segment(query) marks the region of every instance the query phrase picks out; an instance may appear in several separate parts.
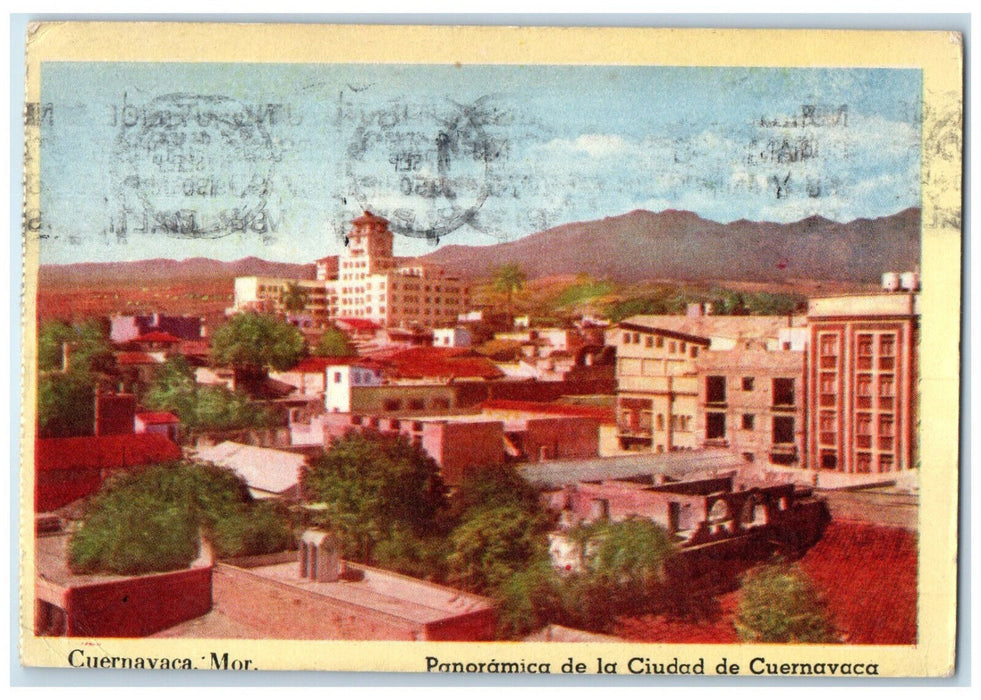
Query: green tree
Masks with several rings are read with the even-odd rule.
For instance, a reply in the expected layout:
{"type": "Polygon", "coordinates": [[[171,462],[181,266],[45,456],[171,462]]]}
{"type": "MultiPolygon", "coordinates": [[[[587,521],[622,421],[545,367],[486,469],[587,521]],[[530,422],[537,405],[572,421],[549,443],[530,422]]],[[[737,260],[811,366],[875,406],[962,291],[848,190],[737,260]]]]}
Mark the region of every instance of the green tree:
{"type": "Polygon", "coordinates": [[[43,438],[91,435],[94,429],[95,412],[94,408],[95,380],[91,374],[79,372],[45,373],[39,378],[37,403],[38,413],[38,436],[43,438]]]}
{"type": "Polygon", "coordinates": [[[63,347],[65,343],[75,342],[78,338],[76,330],[68,324],[59,320],[42,323],[39,329],[37,352],[39,369],[43,371],[60,370],[63,365],[63,347]]]}
{"type": "Polygon", "coordinates": [[[70,369],[77,372],[111,372],[115,365],[114,358],[106,327],[96,319],[89,319],[73,326],[61,321],[50,321],[41,325],[38,334],[38,366],[41,371],[62,370],[65,344],[71,346],[70,369]]]}
{"type": "Polygon", "coordinates": [[[286,311],[296,313],[302,312],[306,307],[308,294],[304,288],[297,282],[290,282],[281,297],[281,302],[286,311]]]}
{"type": "Polygon", "coordinates": [[[514,263],[509,263],[500,266],[494,270],[493,277],[493,288],[497,291],[506,295],[508,313],[513,315],[513,296],[522,290],[526,281],[526,275],[520,266],[514,263]]]}
{"type": "Polygon", "coordinates": [[[280,551],[290,544],[289,524],[267,506],[254,503],[244,482],[230,470],[214,466],[180,463],[154,466],[112,477],[88,503],[81,526],[74,532],[69,545],[69,566],[78,573],[114,573],[127,575],[184,568],[195,558],[198,551],[199,533],[203,532],[212,539],[219,557],[280,551]]]}
{"type": "Polygon", "coordinates": [[[805,572],[796,565],[777,563],[754,568],[743,577],[740,599],[734,625],[739,636],[743,641],[773,643],[825,643],[837,641],[832,624],[825,605],[805,572]]]}
{"type": "Polygon", "coordinates": [[[322,357],[348,357],[357,355],[357,351],[345,333],[339,329],[332,327],[325,331],[314,348],[311,354],[322,357]]]}
{"type": "Polygon", "coordinates": [[[439,531],[446,506],[446,490],[435,461],[419,447],[411,445],[403,437],[391,437],[369,432],[351,433],[332,442],[326,453],[307,468],[302,475],[302,489],[308,501],[323,504],[324,508],[314,519],[317,524],[340,533],[348,557],[368,563],[373,561],[376,546],[397,530],[404,529],[421,538],[439,531]]]}
{"type": "Polygon", "coordinates": [[[511,464],[467,471],[450,499],[452,516],[458,521],[464,519],[469,512],[483,509],[513,506],[528,514],[544,517],[548,520],[541,500],[542,492],[523,478],[511,464]]]}
{"type": "Polygon", "coordinates": [[[454,584],[471,591],[492,592],[527,566],[530,561],[541,556],[545,548],[544,525],[547,521],[514,505],[493,506],[472,510],[466,519],[451,533],[450,542],[453,551],[449,558],[450,579],[454,584]]]}
{"type": "Polygon", "coordinates": [[[195,383],[193,371],[184,358],[178,356],[169,359],[161,366],[149,387],[143,401],[147,408],[174,412],[181,420],[182,424],[191,429],[206,429],[216,430],[266,426],[276,423],[275,417],[265,408],[258,406],[242,393],[234,392],[222,386],[202,386],[195,383]]]}
{"type": "Polygon", "coordinates": [[[212,355],[216,363],[253,373],[265,373],[269,369],[288,370],[305,354],[306,344],[302,333],[294,326],[269,314],[243,313],[235,316],[226,323],[216,329],[212,341],[212,355]]]}

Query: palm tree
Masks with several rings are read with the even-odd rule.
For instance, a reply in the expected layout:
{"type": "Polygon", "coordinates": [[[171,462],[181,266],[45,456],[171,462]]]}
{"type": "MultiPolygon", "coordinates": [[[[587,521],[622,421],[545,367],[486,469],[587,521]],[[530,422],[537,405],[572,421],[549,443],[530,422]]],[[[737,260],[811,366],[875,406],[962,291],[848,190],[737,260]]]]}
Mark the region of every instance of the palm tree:
{"type": "Polygon", "coordinates": [[[495,290],[506,294],[507,298],[507,306],[509,315],[513,316],[513,295],[523,289],[526,279],[526,275],[519,265],[512,263],[508,263],[497,268],[494,273],[493,280],[493,286],[495,290]]]}

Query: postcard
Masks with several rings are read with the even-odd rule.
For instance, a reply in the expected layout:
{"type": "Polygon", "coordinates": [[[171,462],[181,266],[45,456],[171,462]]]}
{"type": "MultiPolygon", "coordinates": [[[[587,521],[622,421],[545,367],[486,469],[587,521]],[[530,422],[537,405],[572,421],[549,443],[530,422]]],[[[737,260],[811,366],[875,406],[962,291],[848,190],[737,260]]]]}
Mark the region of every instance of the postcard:
{"type": "Polygon", "coordinates": [[[957,32],[919,32],[53,22],[29,26],[25,126],[20,652],[23,665],[88,669],[407,671],[441,677],[542,676],[850,678],[951,675],[956,665],[963,46],[957,32]]]}

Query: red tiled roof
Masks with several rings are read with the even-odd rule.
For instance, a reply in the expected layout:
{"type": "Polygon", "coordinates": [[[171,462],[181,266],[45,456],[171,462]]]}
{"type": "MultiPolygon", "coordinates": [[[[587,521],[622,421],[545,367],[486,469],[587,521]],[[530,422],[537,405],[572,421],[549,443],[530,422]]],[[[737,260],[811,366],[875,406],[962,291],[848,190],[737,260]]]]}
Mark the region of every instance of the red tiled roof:
{"type": "Polygon", "coordinates": [[[127,434],[123,435],[37,439],[36,444],[35,465],[38,472],[59,470],[116,468],[138,466],[181,459],[182,455],[180,447],[165,436],[158,434],[127,434]]]}
{"type": "Polygon", "coordinates": [[[159,360],[144,352],[130,351],[116,353],[116,360],[118,365],[138,365],[159,364],[159,360]]]}
{"type": "Polygon", "coordinates": [[[98,491],[110,469],[121,469],[179,460],[182,456],[181,448],[161,434],[127,434],[123,435],[41,439],[35,441],[35,512],[46,512],[54,510],[98,491]]]}
{"type": "Polygon", "coordinates": [[[425,378],[467,378],[478,377],[484,379],[499,379],[505,374],[489,359],[465,348],[415,347],[379,353],[373,357],[384,360],[388,363],[390,373],[398,377],[425,378]]]}
{"type": "Polygon", "coordinates": [[[296,372],[318,374],[324,372],[329,367],[351,365],[373,368],[379,367],[381,363],[370,358],[364,358],[357,356],[334,356],[330,357],[310,356],[302,360],[289,371],[296,372]]]}
{"type": "Polygon", "coordinates": [[[179,423],[180,419],[172,413],[168,412],[139,412],[134,416],[147,425],[157,425],[175,423],[179,423]]]}
{"type": "Polygon", "coordinates": [[[152,331],[137,337],[131,342],[143,343],[141,342],[164,343],[178,343],[182,342],[182,339],[164,331],[152,331]]]}

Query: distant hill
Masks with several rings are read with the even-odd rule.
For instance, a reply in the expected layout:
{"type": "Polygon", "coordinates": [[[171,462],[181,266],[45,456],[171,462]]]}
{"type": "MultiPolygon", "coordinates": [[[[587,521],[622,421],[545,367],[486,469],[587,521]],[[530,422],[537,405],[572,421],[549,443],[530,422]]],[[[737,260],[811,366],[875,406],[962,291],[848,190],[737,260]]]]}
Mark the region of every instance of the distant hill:
{"type": "MultiPolygon", "coordinates": [[[[740,220],[724,225],[685,211],[668,210],[657,213],[641,210],[599,220],[561,225],[511,242],[488,246],[447,245],[416,260],[471,279],[486,278],[494,268],[507,263],[519,263],[529,279],[585,273],[597,278],[629,283],[662,280],[695,281],[718,280],[784,283],[805,280],[875,283],[885,271],[914,269],[920,262],[920,209],[911,208],[890,216],[839,223],[816,216],[789,224],[740,220]]],[[[315,278],[315,265],[269,262],[252,256],[228,263],[206,258],[144,260],[135,262],[41,265],[40,284],[45,287],[82,286],[110,280],[123,283],[222,280],[251,275],[303,279],[315,278]]]]}
{"type": "Polygon", "coordinates": [[[315,277],[315,264],[298,264],[271,262],[254,257],[228,262],[199,257],[182,260],[156,259],[128,262],[102,263],[80,263],[57,265],[41,265],[39,272],[39,283],[43,286],[84,286],[102,280],[112,280],[120,282],[156,281],[179,282],[204,280],[231,279],[237,276],[264,276],[302,279],[315,277]]]}
{"type": "Polygon", "coordinates": [[[912,207],[891,216],[837,223],[817,216],[786,224],[741,220],[723,225],[686,211],[668,210],[658,213],[642,210],[594,221],[565,224],[510,242],[483,247],[448,245],[418,259],[422,262],[441,267],[447,272],[474,279],[486,277],[490,270],[507,263],[519,263],[529,279],[580,273],[627,283],[656,279],[785,282],[801,279],[867,283],[875,283],[885,271],[914,269],[920,262],[920,210],[912,207]]]}

